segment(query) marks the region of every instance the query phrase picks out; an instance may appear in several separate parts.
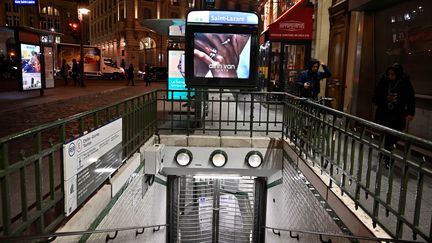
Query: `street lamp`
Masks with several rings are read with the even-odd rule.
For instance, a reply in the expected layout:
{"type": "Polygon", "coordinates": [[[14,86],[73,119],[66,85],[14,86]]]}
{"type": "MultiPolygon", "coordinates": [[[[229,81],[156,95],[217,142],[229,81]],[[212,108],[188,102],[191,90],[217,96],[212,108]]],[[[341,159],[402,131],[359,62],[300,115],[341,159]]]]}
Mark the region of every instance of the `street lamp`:
{"type": "Polygon", "coordinates": [[[89,9],[85,8],[78,8],[78,15],[80,22],[80,32],[81,30],[80,37],[80,78],[81,86],[84,87],[84,66],[83,47],[83,32],[84,34],[83,27],[84,29],[83,22],[84,22],[83,15],[87,15],[90,11],[89,9]]]}

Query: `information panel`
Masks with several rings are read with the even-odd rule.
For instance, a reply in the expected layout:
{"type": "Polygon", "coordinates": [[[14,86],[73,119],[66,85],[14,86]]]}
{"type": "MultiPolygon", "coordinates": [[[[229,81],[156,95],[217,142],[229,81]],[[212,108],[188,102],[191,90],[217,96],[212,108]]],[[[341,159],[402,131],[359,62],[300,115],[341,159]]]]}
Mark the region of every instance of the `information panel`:
{"type": "Polygon", "coordinates": [[[103,182],[122,164],[122,118],[115,121],[63,145],[64,169],[65,215],[68,216],[90,196],[94,191],[98,189],[103,182]]]}

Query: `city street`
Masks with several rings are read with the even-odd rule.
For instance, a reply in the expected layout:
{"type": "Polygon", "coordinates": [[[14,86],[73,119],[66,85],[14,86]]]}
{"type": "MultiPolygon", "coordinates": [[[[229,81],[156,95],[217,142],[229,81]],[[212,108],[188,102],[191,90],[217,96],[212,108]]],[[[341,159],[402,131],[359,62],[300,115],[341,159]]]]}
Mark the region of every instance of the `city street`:
{"type": "Polygon", "coordinates": [[[147,88],[143,80],[135,80],[135,86],[127,86],[127,80],[101,80],[89,79],[85,81],[85,88],[73,86],[71,79],[68,86],[65,86],[62,80],[56,80],[56,84],[55,88],[45,90],[43,98],[39,95],[39,91],[28,91],[24,92],[16,91],[0,91],[0,137],[2,137],[52,121],[63,118],[82,112],[86,111],[144,93],[153,89],[165,89],[166,82],[159,82],[153,83],[147,88]]]}

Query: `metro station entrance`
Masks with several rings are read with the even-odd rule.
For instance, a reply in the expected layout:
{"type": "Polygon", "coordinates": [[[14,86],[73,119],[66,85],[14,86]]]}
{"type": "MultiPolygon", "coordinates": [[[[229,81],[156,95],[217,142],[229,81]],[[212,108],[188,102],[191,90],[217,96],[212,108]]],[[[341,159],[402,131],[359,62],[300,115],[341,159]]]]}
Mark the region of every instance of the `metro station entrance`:
{"type": "Polygon", "coordinates": [[[171,229],[170,242],[216,242],[245,243],[258,242],[260,225],[263,225],[264,213],[260,213],[260,208],[265,208],[265,201],[263,195],[266,191],[260,189],[265,185],[261,179],[247,176],[238,177],[228,176],[224,177],[218,175],[217,177],[205,176],[189,176],[173,177],[169,180],[170,194],[170,206],[169,210],[171,229]]]}

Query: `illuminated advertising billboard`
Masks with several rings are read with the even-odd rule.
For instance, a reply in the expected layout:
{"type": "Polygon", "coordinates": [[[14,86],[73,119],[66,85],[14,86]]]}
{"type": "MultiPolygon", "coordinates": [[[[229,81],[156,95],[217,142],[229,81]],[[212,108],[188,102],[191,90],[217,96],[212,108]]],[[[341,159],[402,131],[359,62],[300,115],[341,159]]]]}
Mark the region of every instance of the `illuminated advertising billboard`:
{"type": "Polygon", "coordinates": [[[36,45],[26,44],[21,44],[21,53],[22,75],[22,90],[36,90],[42,88],[41,71],[40,52],[40,46],[36,45]]]}
{"type": "Polygon", "coordinates": [[[170,100],[174,99],[175,100],[187,100],[187,92],[177,92],[172,90],[187,90],[185,82],[184,73],[185,67],[184,50],[168,50],[168,99],[170,100]]]}
{"type": "Polygon", "coordinates": [[[227,88],[248,88],[255,89],[257,86],[257,55],[259,46],[258,41],[258,16],[254,13],[230,11],[205,11],[199,10],[189,12],[186,23],[185,54],[186,65],[185,76],[188,87],[227,88]]]}
{"type": "Polygon", "coordinates": [[[251,47],[250,42],[251,34],[215,33],[202,33],[196,32],[194,35],[194,77],[219,78],[228,78],[249,79],[250,69],[250,61],[251,47]]]}

